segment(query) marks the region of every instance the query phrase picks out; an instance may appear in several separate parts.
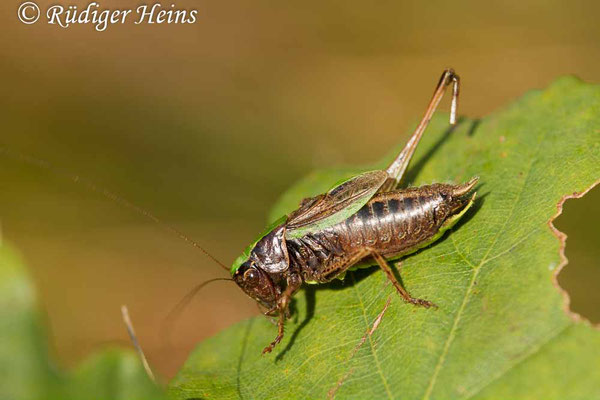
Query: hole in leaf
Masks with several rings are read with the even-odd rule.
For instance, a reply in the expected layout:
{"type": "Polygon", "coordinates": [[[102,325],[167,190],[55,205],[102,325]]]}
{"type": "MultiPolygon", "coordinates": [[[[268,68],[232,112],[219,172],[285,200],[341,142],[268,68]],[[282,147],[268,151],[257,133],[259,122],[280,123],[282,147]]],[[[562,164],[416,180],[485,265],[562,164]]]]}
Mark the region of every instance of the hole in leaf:
{"type": "Polygon", "coordinates": [[[570,309],[594,323],[600,322],[600,185],[598,185],[581,198],[567,200],[563,206],[563,212],[554,222],[554,226],[568,236],[566,243],[565,254],[569,262],[559,275],[558,280],[561,287],[568,292],[571,300],[570,309]]]}

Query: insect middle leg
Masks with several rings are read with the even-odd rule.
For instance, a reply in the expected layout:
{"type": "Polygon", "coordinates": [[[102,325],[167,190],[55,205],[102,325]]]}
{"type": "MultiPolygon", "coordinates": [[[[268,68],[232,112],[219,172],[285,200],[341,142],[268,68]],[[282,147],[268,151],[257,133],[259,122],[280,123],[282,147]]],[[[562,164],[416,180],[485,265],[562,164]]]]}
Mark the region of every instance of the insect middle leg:
{"type": "Polygon", "coordinates": [[[376,251],[372,249],[367,249],[369,255],[376,261],[378,265],[383,271],[391,282],[401,297],[407,302],[416,305],[422,306],[427,308],[432,307],[437,307],[435,304],[427,300],[416,298],[411,296],[402,286],[398,281],[394,275],[393,272],[386,259],[382,256],[376,251]]]}
{"type": "Polygon", "coordinates": [[[412,297],[408,291],[404,289],[394,275],[392,270],[383,256],[374,249],[368,248],[364,248],[355,253],[345,261],[345,263],[337,269],[336,274],[338,275],[342,273],[352,266],[368,257],[372,257],[383,271],[401,297],[407,302],[415,305],[422,306],[427,308],[432,307],[437,307],[435,304],[427,300],[412,297]]]}

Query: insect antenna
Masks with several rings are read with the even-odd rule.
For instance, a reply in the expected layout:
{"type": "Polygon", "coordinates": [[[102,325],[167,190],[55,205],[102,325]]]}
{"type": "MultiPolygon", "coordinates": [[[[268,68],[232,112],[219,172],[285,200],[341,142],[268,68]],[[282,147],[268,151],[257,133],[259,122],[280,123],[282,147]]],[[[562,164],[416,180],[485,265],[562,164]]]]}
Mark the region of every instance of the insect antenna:
{"type": "Polygon", "coordinates": [[[169,312],[163,321],[160,330],[163,343],[166,347],[170,347],[169,332],[173,325],[187,306],[188,306],[191,301],[198,293],[202,289],[209,284],[218,281],[233,281],[233,279],[227,278],[213,278],[199,284],[192,288],[169,312]]]}
{"type": "Polygon", "coordinates": [[[110,191],[95,184],[91,181],[84,178],[78,175],[70,173],[60,168],[53,165],[47,161],[7,149],[6,147],[0,145],[0,154],[16,159],[27,164],[33,165],[46,170],[57,176],[67,179],[92,191],[102,195],[127,209],[132,210],[150,219],[164,230],[173,234],[198,249],[209,258],[225,270],[229,272],[229,268],[206,250],[198,243],[187,236],[175,228],[167,224],[151,213],[110,191]]]}

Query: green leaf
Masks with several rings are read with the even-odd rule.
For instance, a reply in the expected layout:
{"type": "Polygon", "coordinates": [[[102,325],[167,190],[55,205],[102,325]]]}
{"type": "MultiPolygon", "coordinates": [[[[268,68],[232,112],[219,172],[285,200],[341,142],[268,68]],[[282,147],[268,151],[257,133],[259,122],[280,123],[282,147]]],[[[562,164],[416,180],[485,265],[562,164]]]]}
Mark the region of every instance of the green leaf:
{"type": "MultiPolygon", "coordinates": [[[[417,185],[442,181],[463,182],[476,175],[481,178],[475,207],[439,242],[403,260],[401,271],[404,285],[413,295],[433,301],[440,307],[436,310],[419,308],[404,303],[377,268],[347,274],[345,282],[309,287],[297,295],[296,314],[287,324],[285,338],[272,354],[261,357],[261,349],[276,335],[276,327],[262,317],[241,322],[199,345],[170,386],[170,396],[177,399],[283,398],[428,399],[496,399],[500,398],[577,399],[600,398],[600,332],[585,321],[577,321],[565,314],[565,300],[553,282],[561,262],[559,251],[561,243],[548,224],[557,213],[557,205],[564,195],[586,190],[600,178],[600,88],[568,77],[559,79],[546,90],[530,92],[513,104],[479,121],[462,121],[455,130],[448,130],[446,116],[435,117],[410,167],[408,181],[417,185]]],[[[283,195],[270,217],[292,210],[301,198],[318,194],[338,180],[356,173],[357,169],[313,173],[283,195]]],[[[381,168],[391,160],[391,155],[377,165],[381,168]]]]}
{"type": "Polygon", "coordinates": [[[93,356],[73,371],[62,371],[49,359],[45,333],[41,322],[41,316],[36,306],[35,292],[18,255],[5,244],[0,244],[0,399],[7,400],[51,399],[70,400],[104,399],[117,400],[142,399],[146,400],[159,399],[163,397],[156,385],[148,379],[138,357],[133,351],[117,349],[112,349],[93,356]]]}

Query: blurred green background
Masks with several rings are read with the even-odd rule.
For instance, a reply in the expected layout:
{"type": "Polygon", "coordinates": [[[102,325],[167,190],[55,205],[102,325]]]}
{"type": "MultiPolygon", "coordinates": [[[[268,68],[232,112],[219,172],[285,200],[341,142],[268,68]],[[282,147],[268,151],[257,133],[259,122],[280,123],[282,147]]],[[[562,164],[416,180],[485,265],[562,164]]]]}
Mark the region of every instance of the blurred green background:
{"type": "MultiPolygon", "coordinates": [[[[148,210],[200,242],[228,265],[263,227],[267,211],[280,192],[311,169],[344,164],[359,164],[376,160],[405,139],[407,130],[421,115],[443,68],[453,66],[463,79],[460,114],[473,118],[484,116],[531,89],[544,87],[559,75],[574,74],[589,82],[599,82],[600,48],[600,3],[591,1],[413,2],[303,1],[175,1],[176,6],[200,11],[195,25],[114,25],[99,34],[89,24],[62,29],[42,22],[26,26],[17,20],[17,1],[0,3],[1,145],[10,151],[46,160],[68,174],[80,175],[148,210]]],[[[163,375],[172,376],[196,342],[257,311],[256,305],[230,283],[220,282],[207,286],[172,329],[174,350],[163,349],[158,332],[167,313],[188,290],[201,280],[226,275],[199,252],[147,219],[53,173],[3,154],[0,158],[0,213],[3,238],[19,248],[32,271],[50,327],[53,352],[65,366],[73,365],[85,355],[108,342],[127,341],[118,306],[128,304],[140,339],[151,364],[163,375]]],[[[560,276],[560,283],[571,293],[573,309],[595,321],[600,321],[599,259],[600,189],[596,188],[581,200],[569,200],[557,225],[569,235],[567,254],[571,262],[560,276]]],[[[137,1],[101,1],[101,7],[136,8],[137,1]]],[[[85,6],[88,2],[72,1],[67,4],[85,6]]],[[[39,0],[42,10],[52,3],[39,0]]]]}

